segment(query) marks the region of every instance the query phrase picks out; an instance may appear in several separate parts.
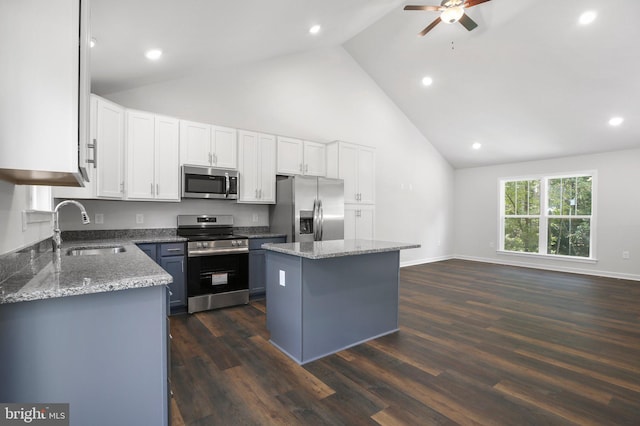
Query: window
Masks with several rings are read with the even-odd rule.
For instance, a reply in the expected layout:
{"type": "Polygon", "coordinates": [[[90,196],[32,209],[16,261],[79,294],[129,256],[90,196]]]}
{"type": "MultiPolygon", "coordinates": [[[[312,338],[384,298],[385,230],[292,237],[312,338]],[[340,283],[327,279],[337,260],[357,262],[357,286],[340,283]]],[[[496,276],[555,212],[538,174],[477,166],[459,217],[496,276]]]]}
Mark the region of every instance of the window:
{"type": "Polygon", "coordinates": [[[572,175],[546,176],[523,179],[504,179],[500,181],[501,201],[500,249],[504,251],[581,258],[594,258],[593,240],[594,230],[594,181],[595,173],[577,173],[572,175]]]}

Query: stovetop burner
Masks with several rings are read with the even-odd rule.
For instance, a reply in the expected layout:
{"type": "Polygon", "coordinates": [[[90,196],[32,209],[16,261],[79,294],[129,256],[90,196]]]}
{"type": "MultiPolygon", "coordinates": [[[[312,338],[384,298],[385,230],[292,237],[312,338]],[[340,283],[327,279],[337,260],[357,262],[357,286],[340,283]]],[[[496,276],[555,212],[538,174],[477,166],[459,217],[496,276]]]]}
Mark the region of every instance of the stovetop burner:
{"type": "Polygon", "coordinates": [[[188,241],[205,241],[228,240],[244,240],[248,237],[233,235],[233,216],[229,215],[179,215],[177,221],[177,235],[187,238],[188,241]]]}

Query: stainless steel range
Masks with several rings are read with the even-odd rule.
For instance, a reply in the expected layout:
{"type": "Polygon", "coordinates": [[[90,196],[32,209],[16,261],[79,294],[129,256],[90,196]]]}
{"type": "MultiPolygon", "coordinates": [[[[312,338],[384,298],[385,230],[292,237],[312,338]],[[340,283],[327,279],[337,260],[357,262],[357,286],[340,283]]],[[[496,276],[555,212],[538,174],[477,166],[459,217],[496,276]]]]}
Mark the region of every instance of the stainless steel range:
{"type": "Polygon", "coordinates": [[[233,215],[179,215],[177,221],[177,234],[188,239],[188,267],[187,280],[188,312],[192,313],[212,309],[248,303],[249,298],[248,275],[248,258],[249,250],[247,237],[233,235],[233,215]]]}

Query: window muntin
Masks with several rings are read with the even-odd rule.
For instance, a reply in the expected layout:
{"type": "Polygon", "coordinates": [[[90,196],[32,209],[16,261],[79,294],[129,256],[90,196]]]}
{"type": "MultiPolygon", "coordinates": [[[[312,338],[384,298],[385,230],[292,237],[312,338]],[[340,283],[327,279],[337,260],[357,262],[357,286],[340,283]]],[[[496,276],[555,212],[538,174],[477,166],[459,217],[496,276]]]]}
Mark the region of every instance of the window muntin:
{"type": "Polygon", "coordinates": [[[581,173],[564,176],[546,176],[524,179],[506,179],[501,181],[501,223],[500,248],[505,251],[582,258],[593,258],[593,225],[594,173],[581,173]]]}

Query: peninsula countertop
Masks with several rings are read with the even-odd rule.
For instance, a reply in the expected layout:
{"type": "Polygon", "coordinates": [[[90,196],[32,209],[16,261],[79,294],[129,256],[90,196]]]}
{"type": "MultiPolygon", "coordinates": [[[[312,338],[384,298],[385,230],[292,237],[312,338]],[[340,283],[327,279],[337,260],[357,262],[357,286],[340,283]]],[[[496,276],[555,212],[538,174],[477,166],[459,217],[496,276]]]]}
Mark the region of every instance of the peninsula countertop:
{"type": "Polygon", "coordinates": [[[378,253],[408,249],[419,248],[418,244],[372,240],[352,239],[353,240],[336,240],[272,244],[263,244],[262,248],[268,250],[295,256],[311,259],[320,259],[336,257],[360,255],[374,253],[378,253]]]}
{"type": "Polygon", "coordinates": [[[136,246],[136,243],[149,242],[172,242],[185,241],[180,237],[168,237],[164,236],[128,239],[106,239],[90,241],[64,241],[60,251],[56,253],[49,251],[33,256],[28,265],[0,284],[0,304],[22,302],[86,294],[106,292],[163,285],[168,285],[173,281],[172,277],[136,246]],[[67,250],[78,248],[95,248],[121,246],[126,250],[122,253],[78,256],[67,256],[67,250]]]}

